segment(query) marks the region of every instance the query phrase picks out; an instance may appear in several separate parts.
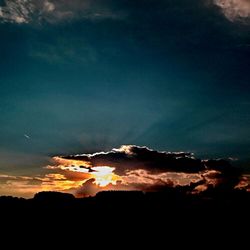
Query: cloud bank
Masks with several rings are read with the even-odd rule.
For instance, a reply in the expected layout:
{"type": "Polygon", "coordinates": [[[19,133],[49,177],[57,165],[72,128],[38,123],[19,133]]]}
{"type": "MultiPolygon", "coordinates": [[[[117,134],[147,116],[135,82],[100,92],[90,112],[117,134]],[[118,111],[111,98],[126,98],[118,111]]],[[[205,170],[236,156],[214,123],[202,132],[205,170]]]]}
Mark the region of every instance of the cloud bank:
{"type": "Polygon", "coordinates": [[[132,145],[124,145],[119,148],[115,148],[110,151],[106,152],[99,152],[92,154],[83,154],[77,155],[63,156],[60,158],[67,160],[74,160],[81,161],[85,164],[92,166],[110,166],[115,168],[115,173],[120,175],[125,173],[126,171],[131,170],[144,169],[149,171],[158,173],[161,172],[177,172],[194,173],[200,171],[205,170],[205,165],[201,163],[201,160],[195,159],[191,153],[179,152],[164,152],[156,151],[144,146],[143,147],[132,145]]]}
{"type": "Polygon", "coordinates": [[[180,152],[169,152],[152,150],[144,146],[128,145],[124,145],[119,148],[115,148],[107,152],[99,152],[91,154],[82,154],[66,156],[60,156],[54,157],[55,164],[47,167],[47,169],[68,172],[79,173],[83,173],[87,174],[89,178],[82,182],[82,186],[75,191],[78,196],[84,196],[96,194],[98,191],[107,190],[127,190],[156,191],[163,190],[167,188],[173,188],[186,187],[190,192],[197,193],[211,189],[230,190],[234,189],[242,180],[241,174],[239,170],[231,166],[229,162],[223,159],[207,160],[196,159],[192,153],[180,152]],[[103,177],[105,186],[100,185],[101,181],[97,179],[103,177]],[[102,173],[103,168],[110,169],[110,172],[102,173]]]}

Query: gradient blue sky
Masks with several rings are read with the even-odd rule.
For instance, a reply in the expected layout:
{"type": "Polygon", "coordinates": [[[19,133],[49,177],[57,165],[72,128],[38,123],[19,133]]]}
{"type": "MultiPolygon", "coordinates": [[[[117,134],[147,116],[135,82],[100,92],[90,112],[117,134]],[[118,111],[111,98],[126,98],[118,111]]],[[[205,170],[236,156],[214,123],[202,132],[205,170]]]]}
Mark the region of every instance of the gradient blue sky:
{"type": "Polygon", "coordinates": [[[202,157],[236,157],[243,160],[248,158],[250,149],[250,87],[249,83],[250,61],[250,2],[245,0],[101,0],[72,1],[60,0],[1,0],[0,5],[0,113],[0,172],[6,174],[25,174],[40,173],[43,166],[47,165],[51,156],[105,150],[124,144],[146,145],[157,150],[180,151],[190,151],[202,157]]]}

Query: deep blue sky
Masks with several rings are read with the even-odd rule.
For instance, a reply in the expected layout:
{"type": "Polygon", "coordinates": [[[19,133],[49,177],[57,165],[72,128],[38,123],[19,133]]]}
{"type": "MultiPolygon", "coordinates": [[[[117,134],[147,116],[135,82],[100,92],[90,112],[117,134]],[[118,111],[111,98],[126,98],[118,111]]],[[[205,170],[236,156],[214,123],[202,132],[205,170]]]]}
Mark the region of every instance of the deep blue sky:
{"type": "Polygon", "coordinates": [[[250,87],[249,83],[250,61],[250,5],[243,0],[233,1],[236,5],[228,4],[222,6],[220,0],[106,0],[68,1],[64,0],[14,1],[0,1],[0,93],[0,172],[21,174],[41,171],[41,167],[46,165],[50,156],[106,150],[124,144],[146,145],[154,149],[173,151],[190,151],[205,157],[237,157],[242,160],[250,155],[250,87]]]}

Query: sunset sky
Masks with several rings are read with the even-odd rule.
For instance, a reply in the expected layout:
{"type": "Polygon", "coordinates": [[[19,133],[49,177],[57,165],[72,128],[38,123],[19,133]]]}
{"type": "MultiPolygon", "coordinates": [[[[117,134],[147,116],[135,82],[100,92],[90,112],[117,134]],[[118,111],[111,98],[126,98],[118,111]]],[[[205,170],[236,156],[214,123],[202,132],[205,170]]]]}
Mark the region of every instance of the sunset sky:
{"type": "Polygon", "coordinates": [[[250,171],[250,76],[250,1],[246,0],[73,0],[0,0],[0,113],[0,195],[14,195],[28,197],[41,190],[52,190],[85,193],[87,189],[94,193],[96,186],[115,185],[117,181],[120,189],[135,188],[145,190],[145,183],[155,186],[164,183],[168,185],[184,184],[200,180],[201,174],[204,182],[197,190],[221,177],[225,171],[213,166],[204,173],[203,164],[196,166],[192,159],[230,158],[232,164],[244,166],[246,173],[250,171]],[[179,152],[190,152],[195,154],[184,154],[180,157],[192,162],[190,172],[179,167],[179,152]],[[165,161],[166,152],[176,152],[170,157],[179,169],[170,169],[165,161]],[[96,154],[101,155],[112,155],[111,159],[96,163],[96,154]],[[143,156],[150,154],[150,164],[146,166],[144,160],[138,159],[143,151],[143,156]],[[158,156],[163,157],[164,167],[159,166],[158,156]],[[127,160],[132,158],[137,164],[127,165],[127,160]],[[89,186],[86,190],[82,187],[83,183],[89,186]],[[152,150],[157,157],[151,157],[152,150]]]}

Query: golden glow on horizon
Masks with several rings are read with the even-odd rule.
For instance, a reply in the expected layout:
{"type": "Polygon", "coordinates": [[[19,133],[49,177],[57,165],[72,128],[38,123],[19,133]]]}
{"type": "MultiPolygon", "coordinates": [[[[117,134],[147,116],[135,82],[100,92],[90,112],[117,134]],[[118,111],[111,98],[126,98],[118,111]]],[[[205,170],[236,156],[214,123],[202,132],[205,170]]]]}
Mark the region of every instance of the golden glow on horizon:
{"type": "Polygon", "coordinates": [[[104,166],[92,166],[90,162],[69,159],[65,159],[60,157],[54,157],[53,160],[58,164],[55,166],[48,166],[47,169],[59,169],[68,171],[81,173],[85,173],[89,174],[89,178],[82,181],[84,181],[84,182],[89,179],[95,179],[94,183],[98,186],[100,187],[104,187],[110,184],[115,185],[116,185],[116,181],[121,180],[121,177],[113,173],[115,169],[114,167],[104,166]]]}

